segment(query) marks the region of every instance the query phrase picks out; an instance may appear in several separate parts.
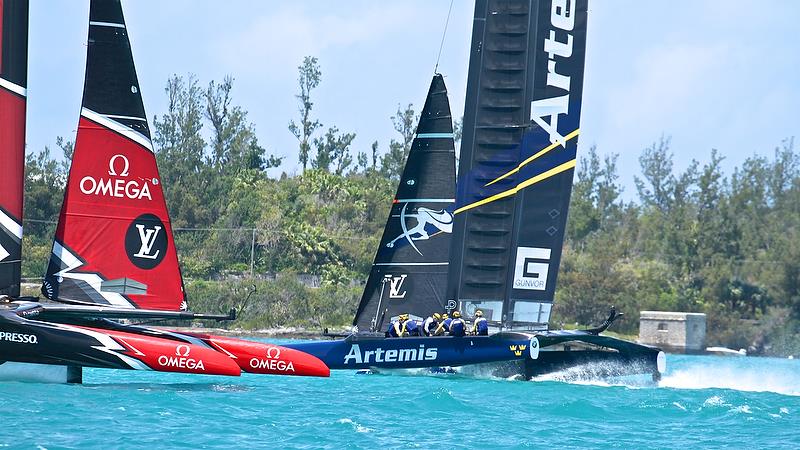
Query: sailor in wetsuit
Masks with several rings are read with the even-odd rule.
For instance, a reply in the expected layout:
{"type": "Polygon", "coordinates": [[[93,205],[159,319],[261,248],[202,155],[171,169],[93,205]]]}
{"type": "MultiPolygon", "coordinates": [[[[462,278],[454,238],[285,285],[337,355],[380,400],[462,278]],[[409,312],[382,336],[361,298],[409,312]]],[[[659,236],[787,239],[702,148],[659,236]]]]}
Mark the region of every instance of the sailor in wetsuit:
{"type": "Polygon", "coordinates": [[[441,320],[441,316],[439,313],[435,313],[429,317],[423,322],[422,330],[425,336],[434,336],[437,329],[441,320]]]}
{"type": "Polygon", "coordinates": [[[389,337],[396,337],[419,336],[419,328],[417,322],[414,320],[410,320],[408,312],[399,315],[397,320],[393,322],[390,329],[387,333],[389,337]]]}
{"type": "Polygon", "coordinates": [[[449,325],[449,335],[456,337],[461,337],[465,336],[466,332],[466,324],[462,318],[459,311],[453,312],[453,317],[449,325]]]}
{"type": "Polygon", "coordinates": [[[404,314],[406,320],[405,320],[404,324],[406,332],[404,336],[420,336],[420,327],[416,320],[410,319],[408,314],[404,314]]]}
{"type": "Polygon", "coordinates": [[[409,335],[407,328],[408,314],[400,314],[397,319],[391,323],[387,332],[387,337],[404,337],[409,335]]]}
{"type": "Polygon", "coordinates": [[[439,323],[434,334],[436,336],[441,336],[449,332],[449,326],[452,319],[449,318],[447,313],[444,313],[441,317],[443,318],[439,323]]]}
{"type": "Polygon", "coordinates": [[[481,310],[476,310],[473,323],[472,330],[472,335],[484,336],[488,335],[488,321],[484,318],[481,310]]]}

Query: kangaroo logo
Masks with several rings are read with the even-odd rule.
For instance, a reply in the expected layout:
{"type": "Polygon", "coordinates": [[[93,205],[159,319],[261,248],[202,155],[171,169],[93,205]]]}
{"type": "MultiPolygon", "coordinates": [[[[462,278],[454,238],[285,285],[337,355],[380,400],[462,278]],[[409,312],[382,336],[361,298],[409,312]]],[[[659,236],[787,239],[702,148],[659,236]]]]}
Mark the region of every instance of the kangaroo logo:
{"type": "Polygon", "coordinates": [[[138,217],[132,222],[127,231],[125,237],[125,247],[129,260],[138,267],[144,269],[151,269],[159,265],[166,253],[168,240],[167,231],[158,217],[152,214],[145,214],[138,217]]]}
{"type": "Polygon", "coordinates": [[[400,218],[400,222],[403,232],[385,245],[389,248],[393,248],[398,240],[405,238],[418,254],[423,255],[413,241],[426,240],[431,237],[426,227],[430,225],[439,231],[433,234],[444,233],[452,233],[453,221],[453,214],[443,209],[439,210],[435,210],[424,207],[418,207],[414,213],[406,213],[409,203],[405,203],[399,216],[392,216],[400,218]],[[415,218],[417,223],[413,228],[408,228],[406,218],[415,218]]]}

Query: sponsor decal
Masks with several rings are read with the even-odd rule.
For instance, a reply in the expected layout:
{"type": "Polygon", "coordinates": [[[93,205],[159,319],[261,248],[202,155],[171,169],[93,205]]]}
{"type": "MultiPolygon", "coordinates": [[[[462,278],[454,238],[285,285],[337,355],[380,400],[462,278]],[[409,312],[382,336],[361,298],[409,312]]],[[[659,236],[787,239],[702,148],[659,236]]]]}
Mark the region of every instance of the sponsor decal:
{"type": "Polygon", "coordinates": [[[251,368],[256,369],[265,369],[273,371],[288,372],[295,372],[294,366],[292,361],[287,362],[280,359],[281,353],[280,347],[268,346],[266,350],[266,359],[256,358],[252,358],[249,362],[251,368]]]}
{"type": "Polygon", "coordinates": [[[30,334],[7,332],[0,332],[0,341],[4,341],[9,342],[27,344],[38,344],[38,338],[35,334],[30,334]]]}
{"type": "Polygon", "coordinates": [[[357,364],[380,363],[422,361],[433,361],[437,359],[438,355],[438,348],[434,347],[426,347],[421,343],[418,348],[393,349],[385,350],[379,347],[374,350],[366,350],[362,352],[359,344],[352,344],[350,350],[344,359],[344,364],[348,364],[352,363],[357,364]]]}
{"type": "Polygon", "coordinates": [[[534,360],[538,359],[540,348],[539,342],[537,337],[532,337],[530,341],[530,358],[534,360]]]}
{"type": "Polygon", "coordinates": [[[516,263],[513,284],[514,289],[533,290],[546,290],[547,280],[549,269],[549,262],[551,250],[546,248],[524,247],[517,247],[516,263]]]}
{"type": "Polygon", "coordinates": [[[552,27],[544,41],[543,48],[548,57],[547,64],[547,86],[557,88],[566,92],[562,95],[535,100],[531,104],[531,119],[545,131],[549,134],[550,143],[559,143],[565,147],[567,141],[558,131],[559,114],[568,114],[571,76],[558,73],[558,68],[564,66],[564,60],[570,58],[573,52],[573,36],[570,32],[574,29],[576,0],[552,0],[551,13],[550,19],[552,27]],[[556,57],[561,58],[562,64],[558,65],[556,57]],[[549,119],[549,123],[545,119],[549,119]]]}
{"type": "Polygon", "coordinates": [[[402,299],[406,297],[407,291],[403,289],[403,285],[407,277],[407,273],[399,276],[394,276],[388,275],[386,276],[389,281],[390,285],[389,294],[389,298],[396,299],[402,299]]]}
{"type": "Polygon", "coordinates": [[[110,158],[109,163],[108,177],[104,177],[96,178],[90,175],[83,177],[79,183],[79,187],[82,193],[86,195],[90,195],[132,199],[139,200],[143,199],[152,200],[150,185],[157,185],[159,180],[155,178],[151,179],[140,178],[136,179],[130,176],[130,163],[126,156],[121,154],[116,154],[110,158]]]}
{"type": "Polygon", "coordinates": [[[145,214],[136,218],[129,226],[125,238],[125,248],[129,259],[133,264],[142,269],[154,269],[163,259],[167,249],[167,234],[164,225],[158,217],[152,214],[145,214]]]}
{"type": "Polygon", "coordinates": [[[424,207],[418,207],[412,212],[407,212],[409,203],[405,203],[399,216],[395,215],[392,217],[399,217],[403,232],[395,238],[386,244],[386,247],[393,248],[398,240],[402,239],[406,239],[411,246],[416,250],[418,254],[423,255],[413,241],[426,240],[431,237],[430,231],[436,234],[441,232],[446,233],[452,233],[453,221],[453,214],[444,209],[436,210],[424,207]],[[416,220],[416,226],[409,228],[407,222],[408,217],[416,220]]]}
{"type": "Polygon", "coordinates": [[[523,345],[509,345],[509,350],[516,356],[522,356],[523,352],[527,349],[527,345],[521,344],[523,345]]]}
{"type": "Polygon", "coordinates": [[[164,367],[206,371],[202,359],[197,360],[190,357],[190,345],[177,345],[175,351],[175,356],[170,356],[162,355],[158,357],[157,361],[160,366],[164,367]]]}

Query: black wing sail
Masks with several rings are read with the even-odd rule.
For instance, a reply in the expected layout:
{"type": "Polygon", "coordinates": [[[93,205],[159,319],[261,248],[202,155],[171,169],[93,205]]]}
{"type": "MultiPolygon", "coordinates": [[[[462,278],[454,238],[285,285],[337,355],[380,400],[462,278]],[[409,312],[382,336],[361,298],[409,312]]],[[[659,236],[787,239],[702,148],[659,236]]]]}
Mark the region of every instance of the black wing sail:
{"type": "Polygon", "coordinates": [[[15,296],[20,295],[23,193],[24,168],[27,61],[28,13],[28,0],[0,0],[0,182],[2,186],[0,190],[0,294],[15,296]]]}
{"type": "Polygon", "coordinates": [[[525,325],[530,328],[546,328],[549,319],[560,261],[575,164],[583,79],[586,33],[587,0],[478,0],[476,4],[459,171],[459,180],[448,291],[448,298],[457,300],[468,315],[479,307],[489,319],[506,327],[525,325]]]}
{"type": "Polygon", "coordinates": [[[442,75],[436,74],[433,78],[412,145],[393,204],[354,322],[360,330],[373,330],[380,325],[382,315],[386,310],[386,319],[403,312],[424,316],[444,309],[450,239],[452,230],[455,189],[455,157],[452,120],[446,87],[442,75]]]}

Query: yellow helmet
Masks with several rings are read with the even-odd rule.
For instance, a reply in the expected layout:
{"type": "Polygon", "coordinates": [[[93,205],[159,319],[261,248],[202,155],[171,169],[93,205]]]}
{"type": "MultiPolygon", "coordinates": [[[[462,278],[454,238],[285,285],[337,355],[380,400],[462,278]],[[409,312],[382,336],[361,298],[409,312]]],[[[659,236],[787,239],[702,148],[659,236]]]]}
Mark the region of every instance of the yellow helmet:
{"type": "Polygon", "coordinates": [[[436,320],[441,320],[441,315],[439,313],[435,313],[431,316],[436,320]]]}
{"type": "Polygon", "coordinates": [[[480,310],[476,310],[474,315],[477,317],[481,317],[483,316],[483,312],[480,310]]]}
{"type": "Polygon", "coordinates": [[[409,318],[409,314],[405,313],[401,314],[400,313],[399,319],[404,320],[408,320],[409,318]]]}
{"type": "Polygon", "coordinates": [[[461,313],[458,311],[454,311],[453,314],[452,314],[454,318],[459,318],[461,317],[461,313]]]}
{"type": "Polygon", "coordinates": [[[450,317],[449,316],[448,313],[445,313],[441,315],[442,319],[446,319],[450,317]]]}

